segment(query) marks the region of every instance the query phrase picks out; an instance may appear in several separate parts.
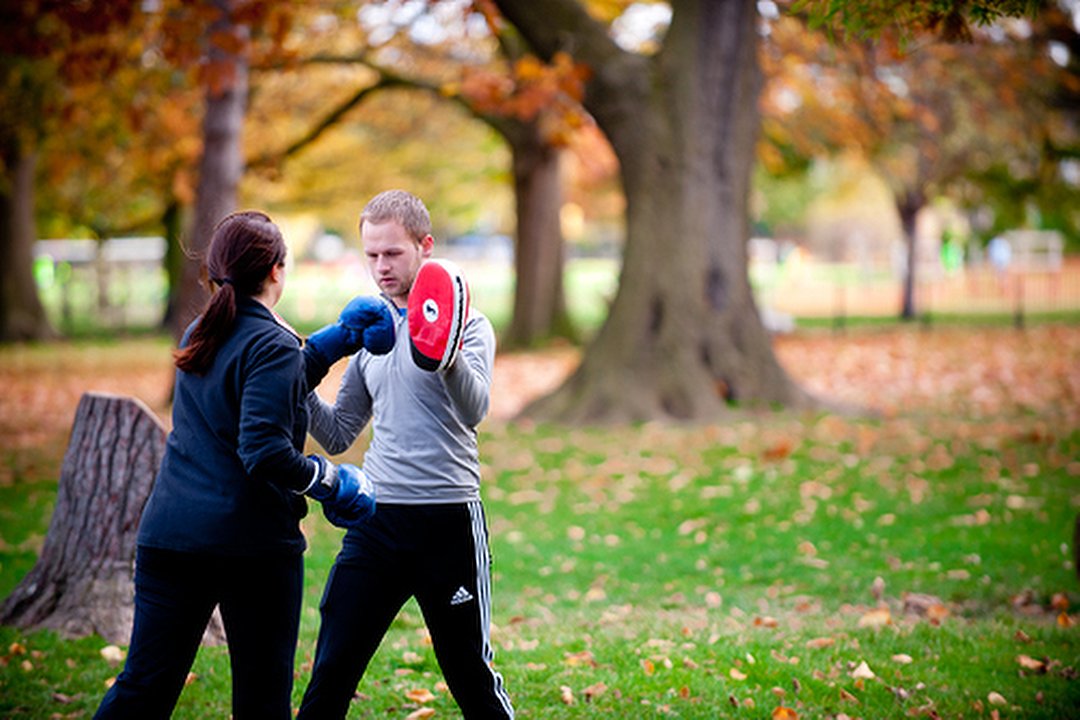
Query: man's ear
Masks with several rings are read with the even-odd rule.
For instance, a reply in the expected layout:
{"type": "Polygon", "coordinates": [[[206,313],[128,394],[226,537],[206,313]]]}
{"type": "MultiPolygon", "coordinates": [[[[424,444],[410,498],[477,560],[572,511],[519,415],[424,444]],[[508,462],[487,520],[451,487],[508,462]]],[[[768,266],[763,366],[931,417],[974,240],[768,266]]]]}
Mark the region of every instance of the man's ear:
{"type": "Polygon", "coordinates": [[[427,258],[431,256],[434,248],[434,239],[431,234],[427,234],[421,241],[421,257],[427,258]]]}

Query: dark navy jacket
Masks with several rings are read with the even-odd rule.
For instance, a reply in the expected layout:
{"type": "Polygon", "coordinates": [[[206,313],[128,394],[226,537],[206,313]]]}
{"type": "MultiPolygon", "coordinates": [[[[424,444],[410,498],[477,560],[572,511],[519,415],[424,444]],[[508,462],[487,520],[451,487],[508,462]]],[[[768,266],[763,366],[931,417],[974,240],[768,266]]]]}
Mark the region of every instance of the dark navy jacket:
{"type": "MultiPolygon", "coordinates": [[[[253,298],[239,298],[234,330],[217,352],[205,376],[176,371],[172,429],[153,490],[142,515],[138,543],[143,546],[179,551],[234,555],[301,553],[307,547],[298,522],[307,512],[306,499],[296,493],[310,484],[314,467],[302,453],[308,422],[305,400],[307,389],[299,337],[277,321],[271,311],[253,298]]],[[[194,322],[185,334],[182,348],[190,335],[194,322]]]]}

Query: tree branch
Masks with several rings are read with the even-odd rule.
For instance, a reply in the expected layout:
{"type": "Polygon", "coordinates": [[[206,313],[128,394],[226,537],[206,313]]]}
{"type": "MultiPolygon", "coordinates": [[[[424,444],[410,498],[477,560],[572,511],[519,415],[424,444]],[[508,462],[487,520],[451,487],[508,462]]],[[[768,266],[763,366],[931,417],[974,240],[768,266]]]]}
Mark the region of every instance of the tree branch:
{"type": "Polygon", "coordinates": [[[405,76],[376,63],[363,54],[349,55],[337,55],[319,54],[297,61],[303,64],[341,64],[362,65],[369,68],[378,74],[378,79],[374,84],[359,90],[332,110],[312,127],[309,131],[282,150],[277,152],[264,154],[249,161],[248,167],[255,169],[273,166],[295,155],[313,143],[327,131],[339,122],[341,118],[375,92],[395,88],[403,88],[421,90],[457,104],[475,118],[483,122],[506,138],[512,130],[514,120],[507,117],[481,112],[459,94],[448,95],[436,84],[419,79],[405,76]]]}
{"type": "Polygon", "coordinates": [[[372,85],[362,88],[332,110],[302,136],[280,151],[261,155],[248,162],[248,167],[255,169],[273,166],[294,155],[313,143],[329,129],[339,122],[342,117],[358,105],[370,95],[378,91],[408,85],[398,78],[381,74],[379,80],[372,85]]]}
{"type": "Polygon", "coordinates": [[[549,61],[556,52],[563,51],[571,54],[574,58],[597,68],[626,53],[618,47],[608,34],[607,29],[603,24],[592,18],[579,0],[547,0],[541,4],[533,0],[494,0],[500,11],[525,39],[538,55],[549,61]]]}

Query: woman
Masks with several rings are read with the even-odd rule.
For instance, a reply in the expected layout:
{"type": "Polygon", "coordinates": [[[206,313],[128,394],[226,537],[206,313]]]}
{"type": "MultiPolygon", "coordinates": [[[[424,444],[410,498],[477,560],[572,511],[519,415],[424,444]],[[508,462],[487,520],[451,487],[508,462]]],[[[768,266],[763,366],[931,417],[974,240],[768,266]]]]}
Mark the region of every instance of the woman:
{"type": "Polygon", "coordinates": [[[286,247],[280,230],[264,213],[248,211],[228,215],[215,229],[206,258],[209,278],[217,286],[203,314],[191,324],[174,356],[176,373],[172,428],[159,472],[141,519],[136,556],[134,626],[125,667],[105,696],[95,718],[167,718],[173,710],[214,607],[219,605],[229,647],[233,693],[232,718],[291,718],[290,702],[302,590],[304,538],[298,523],[307,511],[303,493],[322,501],[328,516],[344,527],[363,523],[374,509],[373,490],[357,467],[333,465],[322,458],[301,453],[307,429],[305,355],[321,368],[363,346],[363,330],[338,323],[315,333],[302,353],[300,339],[272,310],[284,291],[286,247]]]}

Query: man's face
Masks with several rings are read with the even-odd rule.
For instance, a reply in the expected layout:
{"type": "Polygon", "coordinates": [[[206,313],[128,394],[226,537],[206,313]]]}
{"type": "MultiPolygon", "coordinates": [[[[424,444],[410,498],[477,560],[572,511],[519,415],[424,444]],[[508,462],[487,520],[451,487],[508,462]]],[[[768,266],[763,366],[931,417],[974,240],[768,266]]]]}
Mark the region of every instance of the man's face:
{"type": "Polygon", "coordinates": [[[414,238],[397,222],[393,220],[376,224],[365,221],[361,228],[361,240],[372,276],[381,291],[385,294],[399,307],[405,307],[413,281],[423,260],[431,255],[433,240],[429,234],[419,241],[414,238]]]}

